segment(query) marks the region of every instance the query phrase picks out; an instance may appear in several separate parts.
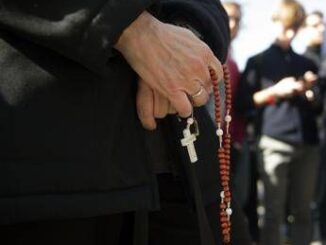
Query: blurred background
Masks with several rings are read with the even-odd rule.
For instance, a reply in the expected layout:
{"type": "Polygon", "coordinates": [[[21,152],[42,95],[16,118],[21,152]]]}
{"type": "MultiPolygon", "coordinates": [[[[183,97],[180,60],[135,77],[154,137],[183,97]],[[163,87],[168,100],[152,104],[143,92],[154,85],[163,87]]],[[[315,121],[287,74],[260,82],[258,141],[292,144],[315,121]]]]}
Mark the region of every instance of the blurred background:
{"type": "MultiPolygon", "coordinates": [[[[247,58],[263,50],[269,46],[275,36],[274,25],[272,24],[271,17],[273,11],[276,7],[280,0],[238,0],[237,2],[242,5],[243,14],[240,32],[233,43],[234,58],[238,63],[240,70],[244,68],[247,58]]],[[[299,2],[303,4],[308,14],[309,13],[315,10],[321,11],[326,14],[326,0],[300,0],[299,2]]],[[[304,35],[298,34],[293,46],[295,50],[301,53],[304,51],[305,45],[305,40],[304,35]]]]}
{"type": "MultiPolygon", "coordinates": [[[[230,52],[226,63],[229,68],[233,102],[232,123],[230,129],[232,135],[231,158],[232,183],[234,199],[239,203],[247,220],[252,245],[326,245],[326,30],[326,0],[286,0],[280,5],[281,0],[221,0],[228,14],[232,40],[230,52]],[[306,135],[315,139],[314,141],[308,142],[306,135]],[[292,141],[286,137],[293,136],[296,140],[292,141]],[[307,16],[305,19],[302,6],[305,10],[307,16]],[[301,55],[294,54],[289,47],[301,55]],[[249,57],[251,61],[246,65],[249,57]],[[271,20],[274,13],[274,22],[271,20]]],[[[213,108],[208,110],[214,114],[213,108]]]]}

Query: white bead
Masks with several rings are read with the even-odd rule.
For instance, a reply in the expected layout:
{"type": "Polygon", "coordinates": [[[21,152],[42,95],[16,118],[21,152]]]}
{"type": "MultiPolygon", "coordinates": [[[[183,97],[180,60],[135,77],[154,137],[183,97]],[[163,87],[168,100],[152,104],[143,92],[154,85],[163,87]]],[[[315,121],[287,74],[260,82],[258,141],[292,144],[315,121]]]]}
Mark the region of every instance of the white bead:
{"type": "Polygon", "coordinates": [[[224,191],[222,191],[220,192],[220,196],[223,200],[225,197],[224,191]]]}
{"type": "Polygon", "coordinates": [[[219,128],[219,129],[216,130],[217,137],[218,136],[222,136],[223,134],[223,130],[219,128]]]}
{"type": "Polygon", "coordinates": [[[194,123],[194,119],[192,118],[188,118],[187,120],[187,124],[192,125],[194,123]]]}
{"type": "Polygon", "coordinates": [[[226,115],[225,117],[225,121],[229,123],[231,122],[232,118],[230,115],[226,115]]]}
{"type": "Polygon", "coordinates": [[[311,90],[307,90],[305,93],[306,98],[310,101],[314,100],[314,92],[311,90]]]}
{"type": "Polygon", "coordinates": [[[229,216],[231,216],[233,212],[231,208],[227,208],[226,210],[226,214],[229,216]]]}

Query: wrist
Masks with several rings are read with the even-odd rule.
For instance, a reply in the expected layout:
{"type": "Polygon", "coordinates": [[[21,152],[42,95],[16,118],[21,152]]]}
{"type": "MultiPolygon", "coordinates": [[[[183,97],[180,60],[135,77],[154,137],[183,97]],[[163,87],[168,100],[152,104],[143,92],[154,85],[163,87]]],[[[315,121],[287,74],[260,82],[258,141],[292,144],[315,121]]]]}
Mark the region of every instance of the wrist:
{"type": "Polygon", "coordinates": [[[133,48],[135,42],[137,44],[137,40],[143,36],[145,32],[156,29],[156,26],[159,21],[154,17],[146,11],[144,11],[141,15],[140,14],[136,20],[135,20],[123,31],[118,40],[114,46],[114,48],[121,52],[123,54],[127,52],[128,52],[128,50],[133,48]]]}
{"type": "Polygon", "coordinates": [[[278,97],[276,92],[275,91],[274,87],[273,86],[266,89],[266,97],[265,102],[270,105],[273,105],[277,103],[278,97]]]}
{"type": "Polygon", "coordinates": [[[277,97],[276,96],[271,94],[272,95],[268,95],[270,96],[266,97],[265,103],[266,101],[266,104],[271,105],[275,105],[277,102],[277,97]]]}

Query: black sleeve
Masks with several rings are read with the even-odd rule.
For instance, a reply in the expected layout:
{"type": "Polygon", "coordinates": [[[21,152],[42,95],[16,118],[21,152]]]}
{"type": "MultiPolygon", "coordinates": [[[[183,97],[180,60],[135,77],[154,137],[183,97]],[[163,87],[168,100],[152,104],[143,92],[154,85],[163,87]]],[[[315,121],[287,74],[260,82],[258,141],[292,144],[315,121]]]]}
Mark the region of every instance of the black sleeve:
{"type": "Polygon", "coordinates": [[[235,99],[235,110],[247,118],[251,118],[256,112],[256,107],[253,98],[254,93],[261,89],[260,82],[260,76],[258,67],[257,63],[257,59],[251,57],[247,62],[245,69],[242,75],[238,85],[237,93],[235,99]]]}
{"type": "MultiPolygon", "coordinates": [[[[319,78],[310,90],[313,92],[314,99],[311,101],[308,100],[305,94],[305,93],[298,96],[300,105],[304,108],[306,108],[309,110],[313,110],[316,115],[321,114],[321,113],[323,109],[323,90],[324,82],[323,80],[320,76],[319,78]]],[[[318,68],[316,64],[311,60],[307,60],[307,67],[306,71],[311,71],[314,73],[319,75],[318,68]]]]}
{"type": "Polygon", "coordinates": [[[113,46],[124,29],[144,11],[156,3],[159,10],[157,14],[159,18],[169,20],[176,18],[184,18],[201,31],[205,35],[205,40],[219,58],[224,61],[226,54],[229,41],[229,35],[226,15],[219,1],[213,0],[121,0],[86,0],[82,1],[78,0],[36,0],[32,1],[24,0],[0,0],[0,30],[2,29],[16,34],[35,43],[51,49],[75,61],[96,72],[105,72],[108,59],[114,52],[113,46]]]}
{"type": "Polygon", "coordinates": [[[221,62],[225,62],[230,38],[229,33],[228,18],[224,9],[219,0],[160,0],[152,9],[152,13],[161,20],[170,23],[184,23],[190,26],[201,34],[205,43],[207,43],[221,62]]]}
{"type": "Polygon", "coordinates": [[[0,0],[0,29],[11,32],[33,42],[53,50],[63,55],[80,63],[91,70],[98,72],[103,71],[106,67],[107,60],[112,54],[112,48],[122,31],[144,11],[156,1],[152,0],[86,0],[82,1],[78,0],[36,0],[32,1],[26,0],[0,0]]]}

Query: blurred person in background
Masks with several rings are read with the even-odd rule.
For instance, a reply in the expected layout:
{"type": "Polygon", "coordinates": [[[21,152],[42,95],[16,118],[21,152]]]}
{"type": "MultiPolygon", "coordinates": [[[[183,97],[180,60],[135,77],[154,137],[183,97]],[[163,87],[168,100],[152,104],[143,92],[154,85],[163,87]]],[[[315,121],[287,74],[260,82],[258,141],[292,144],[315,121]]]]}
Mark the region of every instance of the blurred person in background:
{"type": "MultiPolygon", "coordinates": [[[[312,60],[318,66],[320,79],[319,80],[319,94],[314,95],[326,98],[325,97],[325,78],[326,80],[325,72],[325,68],[326,67],[322,68],[323,57],[322,56],[322,48],[324,41],[325,28],[324,17],[323,13],[319,11],[315,11],[307,15],[305,22],[305,27],[303,31],[305,35],[307,42],[307,47],[304,55],[312,60]]],[[[320,138],[322,139],[321,144],[321,155],[320,163],[318,169],[318,174],[316,186],[315,198],[315,202],[313,206],[313,213],[314,229],[313,240],[317,242],[318,241],[325,240],[326,234],[326,214],[325,216],[326,209],[326,205],[325,194],[326,188],[325,184],[326,178],[326,167],[325,163],[326,159],[325,152],[326,147],[325,136],[325,132],[326,120],[324,119],[324,122],[320,122],[320,138]]],[[[324,113],[324,118],[325,118],[325,111],[324,113]]]]}
{"type": "Polygon", "coordinates": [[[291,225],[291,245],[308,245],[311,239],[311,228],[310,205],[313,195],[318,157],[318,132],[315,118],[320,108],[317,102],[311,94],[316,80],[317,67],[312,61],[294,52],[290,45],[305,19],[305,10],[296,0],[282,0],[273,16],[273,20],[277,29],[275,40],[268,49],[252,57],[248,61],[240,83],[239,92],[237,98],[237,110],[255,121],[256,132],[259,137],[258,146],[258,156],[260,173],[264,188],[264,206],[265,210],[264,223],[261,233],[261,245],[281,245],[283,241],[281,230],[286,214],[286,205],[294,221],[291,225]]]}
{"type": "Polygon", "coordinates": [[[325,25],[324,20],[324,14],[319,11],[315,11],[306,16],[304,32],[307,39],[307,48],[305,52],[305,56],[311,59],[315,62],[316,65],[320,66],[322,57],[322,47],[324,40],[325,25]]]}

